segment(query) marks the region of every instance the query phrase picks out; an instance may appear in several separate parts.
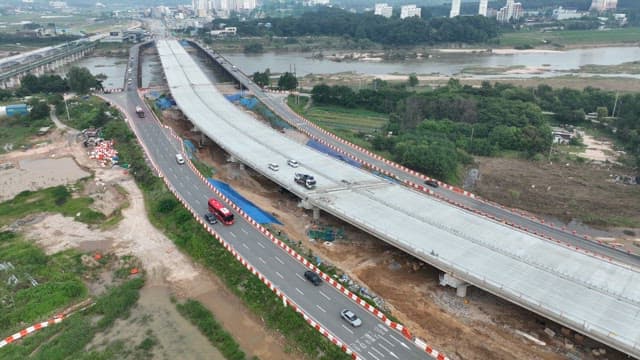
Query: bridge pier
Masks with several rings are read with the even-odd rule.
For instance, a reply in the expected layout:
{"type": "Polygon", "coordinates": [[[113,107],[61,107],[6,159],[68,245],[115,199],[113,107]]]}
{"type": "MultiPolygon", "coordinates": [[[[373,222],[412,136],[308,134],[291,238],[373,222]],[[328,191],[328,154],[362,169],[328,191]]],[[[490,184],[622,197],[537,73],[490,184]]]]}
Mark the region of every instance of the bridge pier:
{"type": "Polygon", "coordinates": [[[456,295],[459,297],[466,297],[467,289],[470,285],[464,281],[459,279],[452,275],[447,273],[443,273],[439,275],[439,282],[441,286],[447,286],[447,285],[456,289],[456,295]]]}
{"type": "Polygon", "coordinates": [[[319,208],[314,206],[312,209],[312,219],[314,223],[317,223],[319,221],[320,217],[320,210],[319,208]]]}

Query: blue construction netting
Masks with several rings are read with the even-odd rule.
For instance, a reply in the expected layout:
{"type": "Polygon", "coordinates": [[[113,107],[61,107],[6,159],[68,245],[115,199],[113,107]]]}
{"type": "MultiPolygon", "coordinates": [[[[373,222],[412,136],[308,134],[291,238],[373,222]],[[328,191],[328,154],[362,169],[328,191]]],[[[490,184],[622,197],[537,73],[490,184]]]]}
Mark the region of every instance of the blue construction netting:
{"type": "Polygon", "coordinates": [[[186,152],[189,159],[193,159],[196,148],[194,144],[189,140],[185,139],[183,141],[186,152]]]}
{"type": "Polygon", "coordinates": [[[360,163],[343,155],[332,149],[314,140],[310,140],[305,144],[308,146],[319,151],[329,155],[333,157],[343,161],[355,167],[361,168],[362,166],[360,163]]]}
{"type": "Polygon", "coordinates": [[[250,201],[246,199],[239,194],[229,185],[223,182],[209,178],[208,181],[222,193],[258,223],[263,224],[267,224],[271,223],[280,225],[283,223],[280,222],[270,214],[264,211],[255,205],[250,201]]]}

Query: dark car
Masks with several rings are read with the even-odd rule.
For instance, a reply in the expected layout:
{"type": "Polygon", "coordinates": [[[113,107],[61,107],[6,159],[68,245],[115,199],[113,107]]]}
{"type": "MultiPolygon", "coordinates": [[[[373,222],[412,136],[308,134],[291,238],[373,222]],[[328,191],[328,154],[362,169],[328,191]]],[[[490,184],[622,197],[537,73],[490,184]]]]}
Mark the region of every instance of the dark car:
{"type": "Polygon", "coordinates": [[[216,215],[210,214],[212,213],[208,213],[204,215],[205,220],[210,224],[212,225],[217,223],[218,221],[215,216],[216,215]]]}
{"type": "Polygon", "coordinates": [[[425,180],[424,183],[429,186],[436,188],[440,187],[439,186],[437,181],[435,180],[425,180]]]}
{"type": "Polygon", "coordinates": [[[322,280],[318,274],[312,271],[309,270],[304,272],[304,277],[315,285],[317,286],[321,284],[322,282],[322,280]]]}

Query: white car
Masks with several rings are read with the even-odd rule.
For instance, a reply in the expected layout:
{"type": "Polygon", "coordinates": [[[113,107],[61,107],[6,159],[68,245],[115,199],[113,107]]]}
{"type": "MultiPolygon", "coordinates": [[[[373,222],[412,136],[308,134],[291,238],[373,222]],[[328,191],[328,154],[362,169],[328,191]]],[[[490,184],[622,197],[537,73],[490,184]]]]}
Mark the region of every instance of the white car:
{"type": "Polygon", "coordinates": [[[279,165],[274,163],[269,163],[267,167],[273,171],[278,171],[279,169],[279,165]]]}
{"type": "Polygon", "coordinates": [[[362,325],[362,322],[351,310],[343,309],[340,314],[342,318],[352,326],[354,327],[358,327],[362,325]]]}
{"type": "Polygon", "coordinates": [[[184,156],[183,158],[182,154],[176,154],[175,158],[176,158],[177,163],[181,165],[185,163],[184,156]]]}
{"type": "Polygon", "coordinates": [[[287,162],[288,165],[294,168],[295,168],[299,167],[299,163],[295,160],[291,159],[290,158],[287,162]]]}

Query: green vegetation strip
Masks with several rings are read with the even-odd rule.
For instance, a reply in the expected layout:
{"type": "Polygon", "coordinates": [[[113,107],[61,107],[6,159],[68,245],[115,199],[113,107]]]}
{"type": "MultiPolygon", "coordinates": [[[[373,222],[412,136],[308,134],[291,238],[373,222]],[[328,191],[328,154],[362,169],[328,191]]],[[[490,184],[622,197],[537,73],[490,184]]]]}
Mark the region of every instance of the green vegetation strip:
{"type": "Polygon", "coordinates": [[[233,338],[218,322],[212,313],[205,308],[202,304],[197,301],[189,299],[184,304],[176,304],[177,310],[194,325],[198,327],[201,331],[218,350],[222,353],[226,360],[245,360],[245,354],[240,348],[238,344],[233,338]]]}
{"type": "Polygon", "coordinates": [[[584,30],[572,30],[543,32],[537,31],[524,31],[505,33],[499,37],[499,44],[503,46],[522,46],[526,45],[539,46],[544,45],[544,40],[548,43],[560,45],[580,45],[603,44],[612,44],[628,42],[637,42],[640,37],[640,27],[628,27],[630,28],[610,29],[606,31],[584,30]]]}

